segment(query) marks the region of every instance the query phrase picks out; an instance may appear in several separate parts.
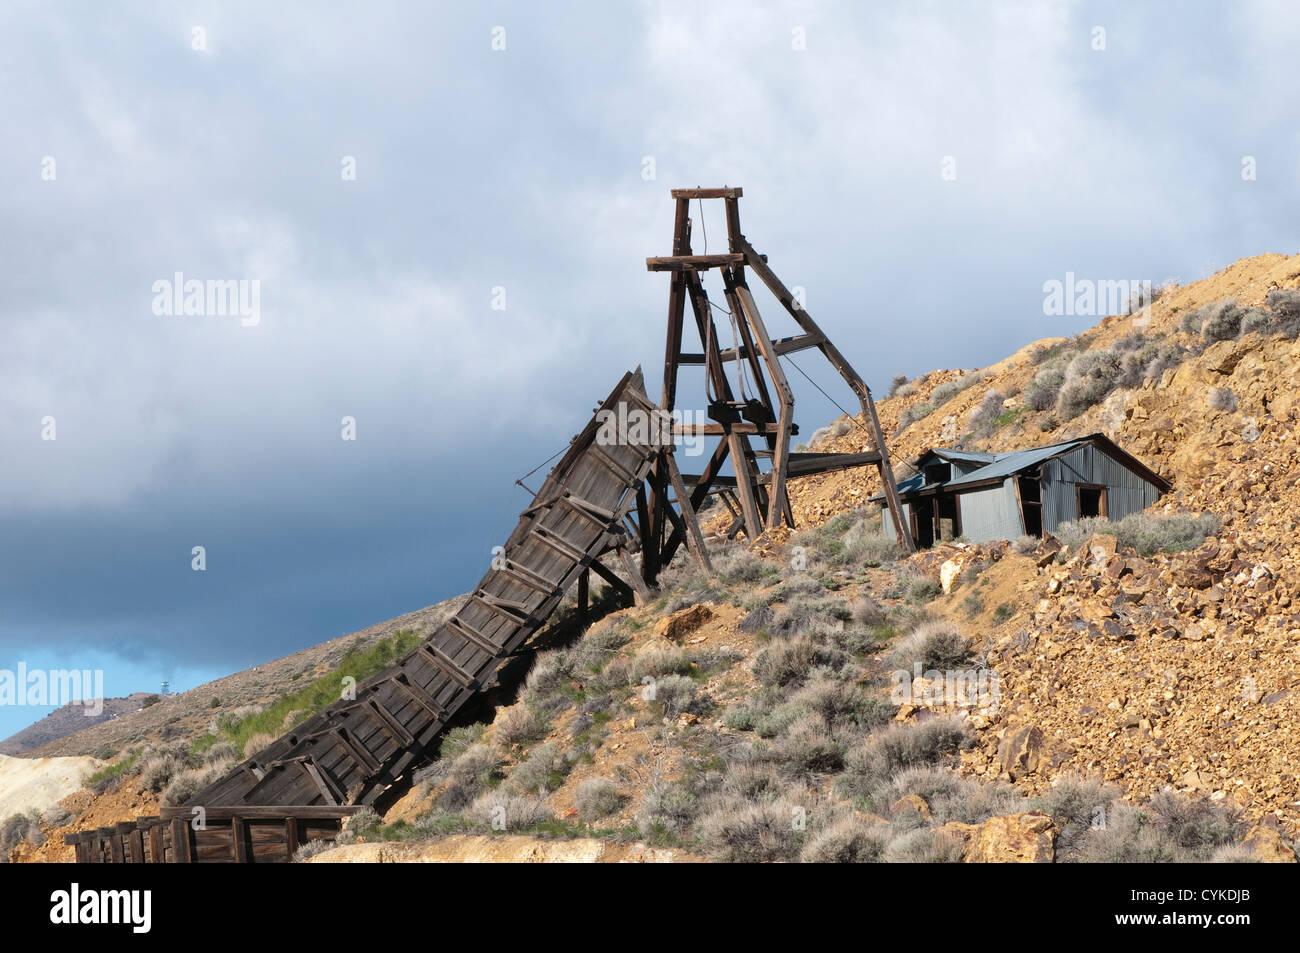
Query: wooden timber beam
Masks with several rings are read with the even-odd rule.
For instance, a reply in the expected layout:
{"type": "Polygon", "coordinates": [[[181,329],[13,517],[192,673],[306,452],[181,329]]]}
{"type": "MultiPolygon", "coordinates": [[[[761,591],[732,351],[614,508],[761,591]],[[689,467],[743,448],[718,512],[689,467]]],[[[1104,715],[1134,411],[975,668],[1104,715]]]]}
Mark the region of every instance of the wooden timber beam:
{"type": "Polygon", "coordinates": [[[875,450],[882,454],[879,466],[882,483],[900,545],[907,552],[916,552],[915,542],[902,521],[901,505],[886,446],[869,388],[849,363],[830,341],[805,309],[768,266],[764,257],[758,253],[742,235],[736,239],[734,247],[744,254],[746,265],[753,270],[806,333],[819,335],[824,339],[818,347],[859,398],[864,418],[871,429],[875,450]]]}
{"type": "Polygon", "coordinates": [[[671,450],[664,454],[670,479],[687,532],[687,545],[698,564],[709,576],[714,576],[714,570],[709,559],[697,516],[685,488],[683,480],[675,459],[675,455],[671,450]]]}
{"type": "MultiPolygon", "coordinates": [[[[780,425],[776,423],[757,424],[746,422],[738,422],[726,424],[713,423],[701,424],[674,424],[671,432],[678,436],[725,436],[730,433],[745,435],[774,435],[780,432],[780,425]]],[[[796,435],[799,431],[797,427],[792,427],[791,433],[796,435]]]]}
{"type": "Polygon", "coordinates": [[[786,471],[793,416],[794,397],[777,356],[771,346],[771,339],[763,322],[751,293],[738,268],[724,273],[726,282],[742,309],[745,320],[749,323],[760,348],[780,401],[778,428],[773,447],[772,474],[767,523],[769,527],[778,525],[784,519],[786,504],[786,471]]]}
{"type": "MultiPolygon", "coordinates": [[[[776,353],[782,355],[818,347],[826,340],[821,335],[802,334],[775,339],[771,343],[776,353]]],[[[741,359],[750,360],[752,352],[749,347],[742,346],[738,353],[736,348],[721,349],[719,353],[720,359],[725,363],[741,359]]],[[[705,363],[705,356],[700,353],[687,352],[679,354],[677,363],[684,365],[700,365],[705,363]]]]}
{"type": "Polygon", "coordinates": [[[742,197],[743,191],[742,187],[702,188],[695,188],[672,189],[670,193],[673,199],[710,199],[725,198],[732,199],[742,197]]]}
{"type": "Polygon", "coordinates": [[[743,255],[726,253],[724,254],[698,255],[685,254],[662,257],[650,257],[646,259],[647,270],[653,272],[667,271],[672,272],[698,271],[721,267],[743,264],[745,260],[743,255]]]}
{"type": "Polygon", "coordinates": [[[788,474],[791,478],[825,473],[867,465],[878,465],[882,458],[880,452],[872,450],[859,453],[791,453],[789,459],[788,474]]]}

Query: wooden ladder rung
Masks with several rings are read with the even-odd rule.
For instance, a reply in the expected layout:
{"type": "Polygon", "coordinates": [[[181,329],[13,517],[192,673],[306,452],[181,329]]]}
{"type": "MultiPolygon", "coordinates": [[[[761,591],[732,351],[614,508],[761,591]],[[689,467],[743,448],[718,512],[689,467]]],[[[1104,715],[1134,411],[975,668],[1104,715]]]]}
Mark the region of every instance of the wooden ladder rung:
{"type": "Polygon", "coordinates": [[[592,444],[588,449],[588,453],[597,461],[622,481],[626,485],[637,482],[638,478],[636,473],[627,469],[605,452],[597,444],[592,444]]]}
{"type": "Polygon", "coordinates": [[[617,514],[581,497],[570,493],[561,498],[558,502],[563,502],[569,505],[571,509],[603,528],[617,519],[617,514]]]}
{"type": "Polygon", "coordinates": [[[502,646],[474,627],[457,616],[453,616],[448,622],[448,627],[452,629],[482,650],[494,656],[499,655],[502,651],[502,646]]]}
{"type": "Polygon", "coordinates": [[[543,527],[539,526],[533,529],[532,534],[535,539],[574,562],[581,562],[587,558],[587,553],[562,536],[543,527]]]}
{"type": "Polygon", "coordinates": [[[372,773],[378,771],[380,764],[361,744],[348,737],[344,730],[338,727],[334,727],[329,734],[350,758],[366,771],[372,773]]]}
{"type": "Polygon", "coordinates": [[[522,604],[498,598],[480,589],[475,591],[470,599],[478,602],[491,611],[520,626],[527,624],[532,618],[522,604]]]}
{"type": "Polygon", "coordinates": [[[522,584],[551,597],[556,593],[557,585],[539,574],[512,560],[507,559],[504,568],[497,570],[522,584]]]}
{"type": "Polygon", "coordinates": [[[387,679],[395,688],[418,706],[423,708],[436,719],[443,721],[448,719],[448,712],[427,693],[410,682],[403,673],[387,679]]]}
{"type": "Polygon", "coordinates": [[[476,681],[473,676],[462,668],[443,651],[428,643],[424,643],[419,650],[432,663],[464,688],[475,689],[476,681]]]}

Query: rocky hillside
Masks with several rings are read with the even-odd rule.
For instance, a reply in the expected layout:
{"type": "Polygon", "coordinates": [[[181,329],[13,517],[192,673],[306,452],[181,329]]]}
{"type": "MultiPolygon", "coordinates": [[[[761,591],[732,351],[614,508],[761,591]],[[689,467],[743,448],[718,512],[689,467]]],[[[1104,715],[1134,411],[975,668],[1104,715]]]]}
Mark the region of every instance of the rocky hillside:
{"type": "MultiPolygon", "coordinates": [[[[797,481],[791,495],[800,533],[775,533],[748,552],[712,537],[717,575],[704,579],[681,554],[652,603],[611,613],[574,638],[558,623],[517,697],[446,734],[439,757],[383,816],[360,815],[344,839],[354,842],[320,860],[450,860],[489,857],[546,860],[1293,861],[1300,820],[1296,730],[1300,691],[1300,620],[1290,592],[1300,552],[1291,530],[1300,511],[1293,387],[1300,360],[1300,258],[1268,255],[1242,261],[1207,280],[1164,290],[1146,314],[1110,317],[1082,336],[1037,341],[992,367],[900,379],[878,408],[899,465],[933,444],[1006,451],[1101,430],[1173,482],[1173,490],[1148,512],[1117,523],[1083,521],[1050,538],[983,545],[950,544],[904,559],[862,505],[877,489],[868,470],[797,481]]],[[[138,749],[119,777],[71,808],[101,817],[105,799],[146,797],[167,771],[199,771],[202,752],[138,749]]],[[[813,437],[816,449],[861,450],[861,422],[842,418],[813,437]]],[[[210,716],[172,722],[181,738],[211,734],[210,716]]]]}

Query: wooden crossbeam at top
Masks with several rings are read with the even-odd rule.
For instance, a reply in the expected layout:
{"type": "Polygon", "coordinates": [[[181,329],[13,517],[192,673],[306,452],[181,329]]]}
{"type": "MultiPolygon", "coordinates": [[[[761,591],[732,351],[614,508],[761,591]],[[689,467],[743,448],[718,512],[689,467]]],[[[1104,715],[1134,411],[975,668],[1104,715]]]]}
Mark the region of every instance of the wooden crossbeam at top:
{"type": "Polygon", "coordinates": [[[743,253],[726,253],[722,254],[698,255],[682,255],[646,258],[647,269],[652,272],[667,271],[699,271],[717,267],[727,267],[745,264],[745,257],[743,253]]]}
{"type": "Polygon", "coordinates": [[[671,195],[673,199],[702,199],[735,198],[743,197],[743,190],[739,187],[729,188],[723,187],[721,188],[695,188],[671,189],[671,195]]]}

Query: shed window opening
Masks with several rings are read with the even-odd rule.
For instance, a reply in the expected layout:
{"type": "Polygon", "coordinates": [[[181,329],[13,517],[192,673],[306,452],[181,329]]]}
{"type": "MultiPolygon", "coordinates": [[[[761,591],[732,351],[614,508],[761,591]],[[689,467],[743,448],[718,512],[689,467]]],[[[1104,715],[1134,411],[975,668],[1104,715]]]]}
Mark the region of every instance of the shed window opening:
{"type": "Polygon", "coordinates": [[[1099,517],[1105,517],[1107,513],[1106,497],[1107,493],[1105,487],[1082,486],[1078,488],[1078,518],[1099,517]]]}

